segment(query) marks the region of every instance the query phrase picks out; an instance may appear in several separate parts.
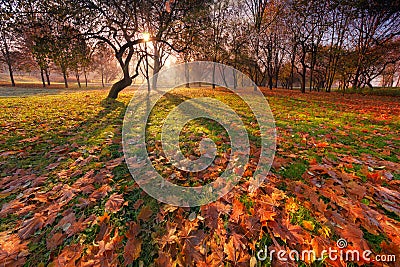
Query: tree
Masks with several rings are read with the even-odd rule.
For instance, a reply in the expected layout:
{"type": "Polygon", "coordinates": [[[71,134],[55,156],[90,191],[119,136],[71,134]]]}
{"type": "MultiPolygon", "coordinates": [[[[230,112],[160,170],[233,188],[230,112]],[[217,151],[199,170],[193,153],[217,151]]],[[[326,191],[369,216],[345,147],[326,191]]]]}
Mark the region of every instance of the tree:
{"type": "Polygon", "coordinates": [[[352,86],[354,89],[359,88],[366,84],[373,75],[368,72],[374,69],[373,66],[375,62],[371,61],[374,57],[367,56],[378,47],[383,47],[388,43],[392,41],[392,39],[400,34],[400,2],[391,0],[385,1],[372,1],[360,0],[349,3],[349,8],[352,8],[357,15],[352,21],[350,25],[350,30],[353,34],[352,39],[357,57],[355,72],[352,81],[352,86]]]}
{"type": "Polygon", "coordinates": [[[106,83],[108,83],[117,78],[119,72],[115,61],[115,57],[112,52],[112,50],[107,44],[103,43],[99,43],[96,47],[93,54],[93,58],[92,62],[94,66],[93,67],[98,74],[100,75],[101,79],[102,86],[104,89],[106,83]]]}
{"type": "Polygon", "coordinates": [[[2,56],[2,60],[7,66],[12,86],[15,86],[14,73],[15,56],[18,52],[16,48],[16,44],[17,40],[16,32],[14,28],[15,18],[14,16],[15,12],[15,6],[13,0],[9,2],[5,2],[0,5],[0,17],[1,21],[0,28],[0,51],[2,56]]]}
{"type": "Polygon", "coordinates": [[[112,49],[123,74],[123,78],[112,86],[108,96],[110,98],[117,98],[120,91],[132,84],[132,80],[139,75],[139,64],[143,63],[141,58],[137,58],[137,63],[133,76],[130,72],[130,64],[134,56],[139,56],[138,51],[138,45],[147,41],[142,38],[142,33],[146,32],[149,19],[156,17],[164,17],[162,25],[161,23],[148,41],[160,42],[165,44],[178,51],[184,47],[176,47],[175,42],[179,37],[180,32],[185,28],[190,26],[190,20],[186,20],[195,11],[202,8],[205,1],[195,0],[197,1],[176,1],[170,0],[156,1],[130,0],[124,1],[120,0],[112,1],[103,0],[95,1],[76,0],[70,7],[80,11],[75,13],[74,21],[80,24],[82,32],[87,37],[98,39],[109,45],[112,49]],[[186,21],[185,25],[182,21],[186,21]]]}

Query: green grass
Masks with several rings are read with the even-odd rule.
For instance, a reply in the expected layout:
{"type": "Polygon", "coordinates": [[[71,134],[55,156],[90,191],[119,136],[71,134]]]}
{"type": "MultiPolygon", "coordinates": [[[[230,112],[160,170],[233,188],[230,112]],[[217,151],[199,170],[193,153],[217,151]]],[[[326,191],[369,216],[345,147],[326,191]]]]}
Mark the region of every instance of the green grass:
{"type": "MultiPolygon", "coordinates": [[[[266,94],[278,128],[278,143],[276,157],[286,160],[282,167],[274,170],[273,176],[258,194],[273,196],[279,191],[286,196],[275,202],[274,211],[283,211],[279,205],[289,196],[294,197],[299,206],[296,211],[286,215],[291,224],[300,226],[314,236],[320,236],[327,220],[324,212],[316,211],[308,196],[301,198],[303,185],[309,187],[316,192],[318,201],[326,204],[328,208],[344,217],[345,207],[334,198],[328,198],[317,191],[325,189],[324,184],[339,178],[315,171],[311,177],[308,171],[312,164],[329,165],[330,170],[348,175],[354,175],[356,183],[367,188],[377,185],[368,176],[368,161],[388,161],[393,164],[400,162],[399,147],[400,118],[394,115],[385,119],[379,119],[379,113],[371,111],[368,107],[357,107],[359,97],[337,100],[338,95],[316,96],[287,95],[273,92],[266,94]],[[340,160],[346,156],[351,156],[360,161],[349,166],[340,160]],[[313,229],[308,231],[305,222],[313,224],[313,229]],[[313,186],[316,181],[321,185],[320,190],[313,186]]],[[[1,115],[0,154],[9,151],[14,151],[11,155],[0,157],[0,181],[14,175],[18,170],[46,178],[38,191],[46,195],[58,184],[71,186],[92,169],[96,176],[107,169],[107,162],[123,156],[121,141],[121,130],[126,106],[132,96],[132,92],[122,93],[118,101],[104,101],[106,91],[88,91],[55,95],[0,98],[1,115]],[[92,157],[91,161],[81,165],[74,165],[78,157],[85,159],[92,157]],[[58,149],[66,149],[65,153],[53,152],[58,149]],[[72,171],[67,175],[59,175],[66,170],[72,171]],[[46,168],[55,163],[54,168],[46,168]]],[[[83,200],[89,200],[89,194],[78,193],[58,212],[54,222],[36,231],[28,241],[28,256],[25,266],[34,266],[49,263],[69,245],[78,243],[92,249],[100,232],[100,226],[96,219],[104,215],[109,196],[114,193],[121,194],[126,202],[119,212],[110,214],[109,228],[118,230],[123,237],[128,230],[128,222],[139,222],[138,217],[143,207],[149,207],[153,215],[145,222],[140,222],[141,228],[138,236],[143,242],[139,259],[132,265],[150,266],[158,256],[159,240],[165,237],[167,224],[173,223],[194,231],[199,229],[211,234],[213,230],[206,226],[209,218],[197,226],[191,226],[187,218],[191,212],[201,214],[201,209],[178,209],[161,217],[160,212],[165,206],[144,193],[133,181],[125,162],[109,171],[111,191],[105,196],[83,208],[78,205],[83,200]],[[66,239],[54,251],[48,251],[46,241],[51,235],[51,231],[62,218],[62,213],[70,209],[78,216],[88,218],[92,215],[96,218],[79,232],[66,239]],[[144,202],[136,209],[132,207],[139,199],[144,202]]],[[[147,148],[154,157],[153,166],[166,178],[180,185],[196,186],[212,182],[216,177],[208,177],[206,172],[192,173],[183,173],[179,180],[170,174],[176,171],[166,159],[162,159],[163,153],[162,148],[153,149],[161,138],[161,126],[169,111],[186,99],[210,94],[233,108],[241,116],[253,148],[260,147],[259,127],[254,124],[255,119],[247,105],[234,95],[218,90],[213,91],[203,88],[187,90],[176,90],[160,100],[151,114],[147,130],[147,148]]],[[[217,160],[230,153],[231,145],[227,133],[218,123],[207,119],[196,119],[185,125],[179,137],[182,153],[200,157],[199,142],[204,137],[210,138],[217,143],[217,160]]],[[[18,232],[21,222],[30,218],[45,206],[32,199],[37,191],[27,195],[23,183],[11,193],[2,195],[3,187],[0,192],[0,210],[7,203],[20,198],[26,204],[36,204],[36,208],[25,214],[10,214],[0,218],[0,234],[10,231],[18,232]]],[[[355,205],[359,202],[378,212],[388,220],[399,221],[399,215],[385,209],[379,203],[379,199],[369,191],[361,199],[346,192],[342,196],[334,190],[335,195],[339,196],[355,205]]],[[[251,240],[258,250],[274,244],[268,224],[262,227],[262,238],[251,240]]],[[[384,232],[373,236],[366,228],[362,228],[364,237],[377,252],[381,241],[387,242],[384,232]]],[[[244,205],[250,216],[257,204],[255,196],[243,192],[237,198],[244,205]]],[[[382,181],[381,185],[396,192],[393,182],[400,180],[400,171],[391,169],[388,163],[383,171],[390,171],[393,176],[393,181],[382,181]]],[[[220,214],[219,219],[228,235],[240,226],[231,223],[229,214],[220,214]]],[[[395,100],[388,98],[380,101],[377,105],[388,103],[387,116],[391,114],[390,106],[396,107],[395,100]]],[[[182,251],[185,239],[179,235],[180,247],[166,246],[164,251],[175,250],[182,251]]],[[[123,238],[122,245],[117,251],[119,263],[123,266],[123,247],[128,240],[123,238]]],[[[338,228],[332,228],[331,240],[339,238],[338,228]]],[[[275,235],[276,242],[283,246],[287,245],[282,239],[275,235]]],[[[213,173],[222,174],[227,163],[213,173]]],[[[270,266],[270,262],[257,262],[258,266],[270,266]]],[[[93,183],[94,189],[99,189],[103,184],[93,183]]],[[[324,266],[324,262],[315,262],[313,266],[324,266]]],[[[367,227],[361,222],[357,221],[357,227],[367,227]]],[[[248,254],[255,255],[256,251],[249,249],[248,254]]],[[[299,261],[298,266],[307,266],[299,261]]],[[[330,183],[339,186],[338,181],[330,183]]],[[[246,178],[239,186],[246,183],[246,178]]]]}

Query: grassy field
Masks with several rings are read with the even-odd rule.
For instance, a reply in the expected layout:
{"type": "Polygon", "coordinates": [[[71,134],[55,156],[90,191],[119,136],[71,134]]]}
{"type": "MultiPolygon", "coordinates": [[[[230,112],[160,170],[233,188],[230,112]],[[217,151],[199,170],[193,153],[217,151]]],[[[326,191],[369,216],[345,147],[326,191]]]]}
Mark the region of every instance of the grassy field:
{"type": "MultiPolygon", "coordinates": [[[[1,114],[0,161],[0,265],[11,266],[75,266],[117,266],[129,264],[136,266],[269,266],[272,262],[257,260],[256,255],[260,249],[313,249],[318,253],[329,247],[336,248],[336,241],[341,238],[347,239],[348,249],[373,250],[372,258],[379,254],[400,255],[400,98],[383,96],[342,95],[338,93],[301,93],[285,90],[264,91],[275,118],[278,133],[275,159],[266,181],[257,191],[250,193],[248,179],[255,167],[259,150],[259,132],[251,115],[244,108],[239,111],[250,136],[252,157],[242,180],[231,192],[216,202],[198,208],[177,208],[160,203],[147,195],[136,185],[124,162],[121,141],[121,130],[125,109],[134,92],[130,91],[122,93],[117,101],[105,101],[107,92],[99,89],[69,93],[20,95],[10,98],[0,97],[1,114]]],[[[214,179],[215,175],[185,175],[171,168],[163,155],[159,142],[159,130],[166,111],[179,104],[182,100],[207,94],[238,108],[236,96],[223,90],[198,89],[177,89],[159,102],[152,114],[147,148],[157,170],[173,182],[190,186],[202,184],[214,179]]],[[[225,166],[230,143],[223,129],[209,120],[196,120],[185,128],[181,135],[182,149],[186,154],[199,155],[198,144],[202,137],[209,137],[217,143],[218,156],[210,170],[218,175],[225,166]]],[[[347,263],[324,258],[296,261],[297,266],[376,266],[376,262],[347,263]]],[[[282,266],[282,262],[274,261],[274,266],[282,266]]]]}

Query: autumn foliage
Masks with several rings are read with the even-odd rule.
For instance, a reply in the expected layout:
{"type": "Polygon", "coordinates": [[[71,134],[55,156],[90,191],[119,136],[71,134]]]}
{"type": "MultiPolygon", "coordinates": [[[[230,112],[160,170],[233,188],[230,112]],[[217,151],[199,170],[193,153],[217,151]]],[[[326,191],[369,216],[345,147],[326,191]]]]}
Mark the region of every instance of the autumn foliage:
{"type": "MultiPolygon", "coordinates": [[[[278,133],[278,147],[272,168],[261,187],[252,193],[249,178],[253,173],[259,152],[256,129],[249,116],[245,122],[251,136],[251,158],[242,181],[229,193],[217,201],[200,207],[180,208],[160,203],[148,196],[134,182],[124,162],[121,144],[121,129],[125,106],[132,94],[128,92],[121,97],[121,102],[101,102],[105,95],[100,91],[53,96],[2,99],[0,150],[0,266],[127,266],[269,266],[270,262],[257,260],[257,252],[264,248],[287,251],[312,249],[318,254],[329,247],[337,248],[336,240],[343,238],[349,243],[346,249],[371,250],[375,254],[399,255],[400,233],[400,157],[399,153],[400,107],[397,98],[315,93],[304,95],[293,94],[289,91],[279,90],[265,93],[275,117],[278,133]]],[[[190,185],[214,179],[213,175],[226,165],[225,151],[215,160],[210,177],[202,176],[205,180],[195,181],[200,177],[174,173],[162,157],[162,149],[155,140],[148,148],[155,167],[172,181],[183,184],[190,178],[190,185]]],[[[178,103],[177,98],[198,96],[208,92],[203,89],[183,90],[160,103],[160,118],[155,112],[153,124],[162,117],[162,109],[178,103]]],[[[344,260],[312,259],[301,262],[280,262],[274,258],[271,266],[293,266],[317,264],[321,266],[347,266],[344,260]]],[[[227,91],[215,90],[208,93],[228,103],[238,103],[227,91]]],[[[210,130],[218,141],[218,149],[229,149],[229,140],[210,130]]],[[[182,133],[182,138],[195,148],[196,140],[191,133],[182,133]]],[[[369,264],[380,266],[376,262],[359,261],[358,265],[369,264]]],[[[188,148],[187,152],[196,153],[188,148]]]]}

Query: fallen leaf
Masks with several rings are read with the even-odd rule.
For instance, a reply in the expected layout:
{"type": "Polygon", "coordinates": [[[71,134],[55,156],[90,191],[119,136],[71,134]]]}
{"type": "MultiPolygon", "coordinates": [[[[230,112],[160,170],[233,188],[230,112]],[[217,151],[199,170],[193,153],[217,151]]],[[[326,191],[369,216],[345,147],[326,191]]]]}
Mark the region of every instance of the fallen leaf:
{"type": "Polygon", "coordinates": [[[124,199],[122,195],[114,193],[110,197],[107,201],[105,205],[105,211],[108,211],[112,213],[118,212],[122,207],[122,206],[124,203],[124,199]]]}

